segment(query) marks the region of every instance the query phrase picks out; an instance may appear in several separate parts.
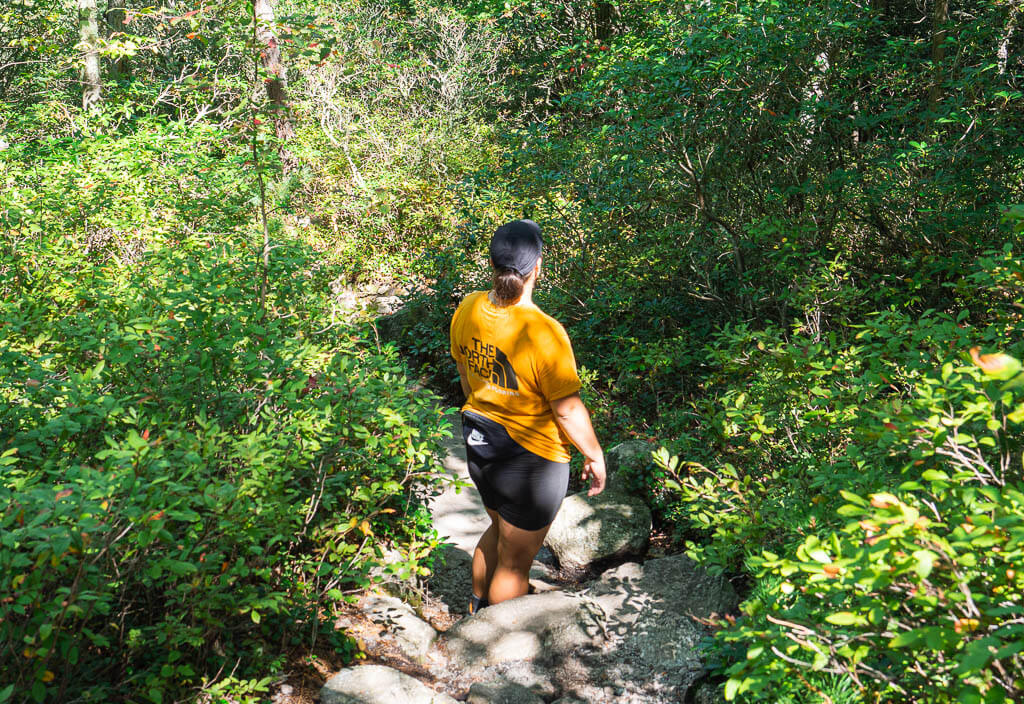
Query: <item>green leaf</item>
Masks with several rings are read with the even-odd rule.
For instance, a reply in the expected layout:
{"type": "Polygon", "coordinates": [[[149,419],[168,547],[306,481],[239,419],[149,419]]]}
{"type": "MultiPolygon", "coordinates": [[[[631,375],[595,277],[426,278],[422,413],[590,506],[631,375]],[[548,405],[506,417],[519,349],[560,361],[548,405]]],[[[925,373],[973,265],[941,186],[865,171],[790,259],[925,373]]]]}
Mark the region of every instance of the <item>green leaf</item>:
{"type": "Polygon", "coordinates": [[[725,699],[729,701],[733,700],[738,692],[738,691],[742,681],[731,677],[726,683],[724,690],[725,699]]]}
{"type": "Polygon", "coordinates": [[[964,649],[964,654],[954,672],[958,674],[965,674],[978,672],[991,661],[996,650],[993,646],[999,643],[998,639],[990,636],[969,643],[964,649]]]}
{"type": "Polygon", "coordinates": [[[1009,643],[998,649],[993,658],[996,660],[1000,660],[1017,654],[1024,651],[1024,639],[1020,639],[1009,643]]]}
{"type": "Polygon", "coordinates": [[[921,579],[926,579],[933,569],[937,556],[934,552],[927,550],[917,550],[912,555],[915,561],[914,570],[921,579]]]}
{"type": "Polygon", "coordinates": [[[854,612],[844,611],[833,613],[825,617],[826,621],[835,625],[845,626],[854,625],[866,625],[867,619],[863,616],[854,612]]]}
{"type": "Polygon", "coordinates": [[[839,494],[847,501],[857,506],[866,507],[867,505],[867,501],[855,493],[842,489],[839,494]]]}
{"type": "Polygon", "coordinates": [[[923,629],[913,629],[911,630],[902,632],[889,641],[889,647],[896,649],[915,645],[921,642],[924,638],[923,629]]]}

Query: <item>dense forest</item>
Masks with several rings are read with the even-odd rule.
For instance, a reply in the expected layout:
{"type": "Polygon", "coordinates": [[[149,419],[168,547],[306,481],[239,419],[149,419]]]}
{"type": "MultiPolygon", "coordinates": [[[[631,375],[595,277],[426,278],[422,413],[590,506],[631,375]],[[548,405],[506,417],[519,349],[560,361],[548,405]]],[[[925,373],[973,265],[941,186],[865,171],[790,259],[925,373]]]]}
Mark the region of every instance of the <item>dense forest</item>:
{"type": "Polygon", "coordinates": [[[411,579],[429,572],[438,542],[424,505],[442,481],[435,455],[459,386],[448,352],[448,321],[462,295],[488,286],[487,241],[498,224],[524,216],[539,222],[547,244],[537,301],[568,328],[601,442],[642,439],[654,450],[650,464],[619,479],[654,502],[657,526],[704,567],[729,574],[745,596],[740,612],[714,622],[712,672],[730,701],[1006,703],[1024,698],[1024,260],[1024,4],[1019,0],[792,0],[396,1],[220,0],[4,0],[0,19],[0,701],[257,701],[287,660],[325,647],[353,659],[357,643],[330,628],[331,612],[380,568],[411,579]],[[399,292],[404,310],[380,322],[374,311],[348,312],[342,301],[362,289],[399,292]]]}

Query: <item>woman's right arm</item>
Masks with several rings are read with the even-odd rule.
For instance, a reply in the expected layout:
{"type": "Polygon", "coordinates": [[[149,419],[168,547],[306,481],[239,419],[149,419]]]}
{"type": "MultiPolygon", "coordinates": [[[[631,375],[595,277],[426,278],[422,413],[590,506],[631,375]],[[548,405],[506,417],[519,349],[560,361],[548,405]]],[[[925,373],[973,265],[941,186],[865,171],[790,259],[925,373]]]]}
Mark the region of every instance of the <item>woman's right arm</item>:
{"type": "Polygon", "coordinates": [[[468,381],[466,366],[462,361],[456,360],[461,388],[467,400],[468,399],[472,391],[468,381]]]}
{"type": "Polygon", "coordinates": [[[550,405],[558,424],[584,457],[583,480],[590,480],[591,485],[587,496],[597,495],[604,489],[606,481],[605,465],[603,452],[592,426],[590,415],[578,392],[569,396],[551,401],[550,405]]]}

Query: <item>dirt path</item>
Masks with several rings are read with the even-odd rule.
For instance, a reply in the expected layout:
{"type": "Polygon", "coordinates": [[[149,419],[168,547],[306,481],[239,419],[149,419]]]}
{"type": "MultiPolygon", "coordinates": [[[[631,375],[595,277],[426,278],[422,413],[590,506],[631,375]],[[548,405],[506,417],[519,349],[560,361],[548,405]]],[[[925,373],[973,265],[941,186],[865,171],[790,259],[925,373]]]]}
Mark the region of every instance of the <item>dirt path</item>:
{"type": "Polygon", "coordinates": [[[443,460],[444,467],[450,474],[469,486],[450,486],[431,502],[431,512],[434,518],[434,525],[440,536],[458,549],[471,556],[477,541],[482,533],[489,525],[489,520],[478,493],[470,482],[465,456],[465,450],[458,410],[453,408],[446,417],[452,422],[454,437],[444,442],[446,454],[443,460]]]}

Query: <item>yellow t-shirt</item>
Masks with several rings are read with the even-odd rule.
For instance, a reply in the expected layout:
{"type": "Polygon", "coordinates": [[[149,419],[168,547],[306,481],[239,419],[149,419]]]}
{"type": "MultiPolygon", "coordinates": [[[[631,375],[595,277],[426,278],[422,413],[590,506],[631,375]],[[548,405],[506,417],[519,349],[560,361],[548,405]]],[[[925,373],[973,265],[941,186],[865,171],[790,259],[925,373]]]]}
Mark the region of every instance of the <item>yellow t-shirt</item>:
{"type": "Polygon", "coordinates": [[[531,452],[555,462],[569,462],[571,444],[556,422],[549,402],[577,392],[581,386],[570,341],[562,325],[533,304],[499,307],[488,301],[488,292],[470,293],[458,307],[452,319],[450,336],[452,357],[465,365],[471,393],[462,410],[470,410],[501,424],[515,441],[531,452]]]}

